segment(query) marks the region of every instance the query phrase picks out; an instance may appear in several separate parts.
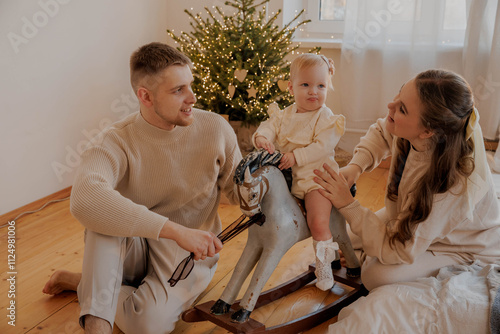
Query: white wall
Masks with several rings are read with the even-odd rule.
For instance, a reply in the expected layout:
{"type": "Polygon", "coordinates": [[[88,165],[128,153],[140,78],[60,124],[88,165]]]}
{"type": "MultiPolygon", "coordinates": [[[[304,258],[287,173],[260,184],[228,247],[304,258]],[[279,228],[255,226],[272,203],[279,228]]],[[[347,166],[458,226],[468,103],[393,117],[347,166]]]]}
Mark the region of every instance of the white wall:
{"type": "Polygon", "coordinates": [[[24,1],[0,1],[0,95],[2,120],[0,126],[0,215],[70,186],[74,177],[80,151],[90,136],[96,134],[103,126],[137,110],[138,106],[130,89],[128,63],[130,55],[137,47],[152,41],[167,41],[167,1],[161,0],[138,1],[130,0],[28,0],[24,1]]]}

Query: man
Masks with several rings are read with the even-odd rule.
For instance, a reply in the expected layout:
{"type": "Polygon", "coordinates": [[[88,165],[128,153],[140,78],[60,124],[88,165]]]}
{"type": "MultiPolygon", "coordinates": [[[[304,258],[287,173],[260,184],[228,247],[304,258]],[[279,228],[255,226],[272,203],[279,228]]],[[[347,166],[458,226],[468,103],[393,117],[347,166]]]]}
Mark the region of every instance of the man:
{"type": "Polygon", "coordinates": [[[74,183],[71,196],[71,213],[86,227],[85,248],[82,274],[60,271],[54,274],[44,288],[45,293],[54,294],[70,289],[77,289],[81,312],[80,322],[86,333],[111,333],[114,321],[124,333],[167,333],[173,330],[180,315],[208,285],[213,276],[222,242],[215,236],[222,230],[217,210],[222,190],[231,201],[237,200],[233,192],[232,175],[241,158],[234,131],[223,118],[215,114],[193,108],[196,98],[191,88],[193,78],[190,59],[173,48],[160,43],[152,43],[141,47],[132,54],[130,62],[132,86],[140,103],[140,112],[135,113],[116,123],[104,132],[98,143],[93,144],[82,155],[82,162],[74,183]],[[173,287],[169,287],[168,281],[176,267],[191,251],[197,261],[190,275],[173,287]]]}

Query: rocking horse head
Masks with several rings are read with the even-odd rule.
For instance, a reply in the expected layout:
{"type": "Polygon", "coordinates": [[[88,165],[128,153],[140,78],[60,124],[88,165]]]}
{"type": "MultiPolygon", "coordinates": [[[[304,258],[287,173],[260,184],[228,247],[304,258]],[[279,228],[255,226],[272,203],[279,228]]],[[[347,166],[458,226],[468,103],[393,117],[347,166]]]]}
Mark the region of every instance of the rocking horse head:
{"type": "Polygon", "coordinates": [[[236,192],[238,195],[240,208],[243,213],[249,217],[261,212],[261,203],[263,198],[269,190],[269,182],[265,174],[265,170],[260,167],[273,166],[277,167],[282,156],[281,152],[275,151],[272,155],[262,148],[249,154],[241,161],[237,168],[233,179],[236,185],[236,192]]]}

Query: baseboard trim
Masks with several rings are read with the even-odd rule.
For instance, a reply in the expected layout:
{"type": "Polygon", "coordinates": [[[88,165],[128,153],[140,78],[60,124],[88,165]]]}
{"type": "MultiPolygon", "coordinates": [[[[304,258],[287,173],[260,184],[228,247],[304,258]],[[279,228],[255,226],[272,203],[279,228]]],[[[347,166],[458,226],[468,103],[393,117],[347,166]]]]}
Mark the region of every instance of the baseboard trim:
{"type": "Polygon", "coordinates": [[[0,216],[0,225],[4,225],[9,221],[15,218],[20,214],[24,212],[37,210],[41,207],[46,203],[53,200],[63,199],[69,197],[71,193],[71,186],[57,192],[40,199],[16,209],[6,213],[0,216]]]}
{"type": "Polygon", "coordinates": [[[488,151],[496,151],[499,143],[497,139],[497,141],[491,140],[486,140],[485,138],[485,149],[488,151]]]}

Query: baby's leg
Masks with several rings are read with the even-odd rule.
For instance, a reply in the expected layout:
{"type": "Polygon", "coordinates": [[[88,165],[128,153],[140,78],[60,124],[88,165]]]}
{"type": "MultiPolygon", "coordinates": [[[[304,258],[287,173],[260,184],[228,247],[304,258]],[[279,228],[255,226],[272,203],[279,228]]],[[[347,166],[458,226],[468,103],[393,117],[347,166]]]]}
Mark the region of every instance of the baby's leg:
{"type": "Polygon", "coordinates": [[[328,240],[332,237],[329,224],[330,222],[330,216],[332,205],[330,201],[320,194],[318,190],[313,190],[308,193],[304,196],[305,205],[307,213],[307,222],[312,236],[314,240],[321,241],[328,240]]]}
{"type": "Polygon", "coordinates": [[[338,244],[333,241],[329,225],[330,221],[330,214],[332,206],[330,202],[319,193],[317,189],[305,194],[305,203],[307,214],[307,222],[312,234],[314,251],[316,256],[316,268],[315,272],[317,279],[316,286],[323,291],[333,288],[334,280],[331,266],[331,262],[336,258],[335,252],[338,248],[338,244]]]}

